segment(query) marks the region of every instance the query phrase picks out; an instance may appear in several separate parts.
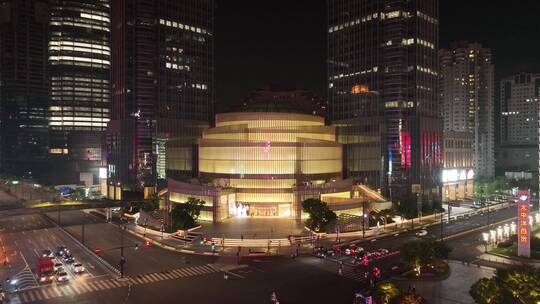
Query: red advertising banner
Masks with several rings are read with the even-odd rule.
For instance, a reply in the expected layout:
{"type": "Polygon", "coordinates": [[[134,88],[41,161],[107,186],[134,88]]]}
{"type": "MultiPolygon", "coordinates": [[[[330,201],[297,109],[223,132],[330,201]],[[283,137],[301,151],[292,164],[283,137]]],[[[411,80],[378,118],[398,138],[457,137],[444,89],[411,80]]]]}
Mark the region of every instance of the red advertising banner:
{"type": "Polygon", "coordinates": [[[530,257],[530,232],[531,228],[529,219],[530,197],[530,192],[527,190],[520,190],[518,193],[517,202],[518,206],[517,225],[518,256],[530,257]]]}

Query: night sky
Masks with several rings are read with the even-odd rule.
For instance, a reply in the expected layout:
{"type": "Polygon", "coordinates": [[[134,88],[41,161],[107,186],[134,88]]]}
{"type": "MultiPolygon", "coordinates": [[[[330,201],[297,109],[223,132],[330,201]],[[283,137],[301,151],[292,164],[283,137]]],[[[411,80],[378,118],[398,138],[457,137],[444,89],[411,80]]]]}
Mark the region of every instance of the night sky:
{"type": "MultiPolygon", "coordinates": [[[[282,84],[306,87],[326,99],[326,0],[273,0],[269,1],[237,0],[217,0],[216,21],[216,87],[217,111],[227,110],[228,105],[236,103],[254,89],[270,84],[282,84]]],[[[538,17],[540,10],[540,1],[530,0],[496,1],[480,0],[440,0],[440,45],[445,48],[453,41],[463,40],[479,42],[492,49],[497,79],[519,71],[540,72],[540,24],[538,17]]]]}

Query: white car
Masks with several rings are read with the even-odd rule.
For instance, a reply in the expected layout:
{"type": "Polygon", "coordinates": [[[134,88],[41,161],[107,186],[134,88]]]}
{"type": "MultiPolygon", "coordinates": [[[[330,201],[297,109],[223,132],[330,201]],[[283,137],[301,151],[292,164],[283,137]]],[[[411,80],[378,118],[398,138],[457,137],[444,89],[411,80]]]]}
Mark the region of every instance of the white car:
{"type": "Polygon", "coordinates": [[[71,266],[73,270],[74,273],[80,273],[85,271],[85,270],[84,266],[80,263],[78,262],[74,262],[71,266]]]}
{"type": "Polygon", "coordinates": [[[63,264],[61,262],[57,261],[54,264],[53,271],[55,272],[59,272],[59,271],[63,270],[63,264]]]}
{"type": "Polygon", "coordinates": [[[417,232],[416,231],[416,236],[422,237],[427,235],[428,234],[427,230],[421,229],[423,230],[421,230],[417,232]]]}
{"type": "Polygon", "coordinates": [[[69,278],[66,272],[64,271],[57,273],[56,276],[56,281],[59,282],[65,282],[69,280],[69,278]]]}

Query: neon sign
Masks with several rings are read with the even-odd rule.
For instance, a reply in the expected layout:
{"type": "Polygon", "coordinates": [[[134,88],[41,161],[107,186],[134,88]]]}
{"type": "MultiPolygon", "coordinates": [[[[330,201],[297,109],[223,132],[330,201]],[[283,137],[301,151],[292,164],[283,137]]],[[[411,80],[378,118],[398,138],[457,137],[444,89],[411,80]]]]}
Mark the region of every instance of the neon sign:
{"type": "Polygon", "coordinates": [[[517,197],[518,209],[517,222],[518,220],[518,227],[517,231],[518,237],[518,256],[530,257],[530,219],[529,217],[530,195],[528,190],[520,190],[517,197]]]}

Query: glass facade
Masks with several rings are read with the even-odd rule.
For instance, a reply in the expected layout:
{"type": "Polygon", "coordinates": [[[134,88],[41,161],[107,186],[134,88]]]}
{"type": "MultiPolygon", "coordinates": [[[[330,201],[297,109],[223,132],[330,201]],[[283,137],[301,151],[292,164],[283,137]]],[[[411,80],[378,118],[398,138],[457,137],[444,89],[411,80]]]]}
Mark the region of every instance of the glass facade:
{"type": "Polygon", "coordinates": [[[329,119],[337,128],[338,140],[344,145],[345,174],[362,182],[366,182],[386,195],[398,199],[411,193],[413,185],[420,185],[423,193],[440,193],[440,170],[442,166],[442,131],[438,108],[438,27],[439,0],[330,0],[328,6],[328,87],[329,119]]]}
{"type": "Polygon", "coordinates": [[[48,129],[49,86],[47,56],[49,9],[49,1],[1,1],[0,6],[0,168],[3,172],[40,178],[47,170],[45,163],[48,155],[49,136],[48,129]]]}
{"type": "Polygon", "coordinates": [[[293,216],[294,209],[292,205],[294,200],[293,188],[302,185],[318,184],[325,180],[330,180],[341,177],[342,167],[342,146],[335,142],[335,128],[328,126],[324,126],[324,118],[311,115],[288,113],[245,112],[247,113],[228,113],[216,115],[216,127],[205,130],[199,142],[199,171],[201,176],[226,180],[227,185],[236,189],[236,201],[241,207],[237,209],[246,215],[261,216],[293,216]]]}
{"type": "Polygon", "coordinates": [[[112,120],[109,124],[107,133],[108,163],[114,165],[114,173],[109,175],[109,182],[120,183],[126,188],[140,190],[145,185],[156,185],[156,179],[163,177],[163,161],[166,165],[165,176],[194,175],[196,168],[195,142],[203,128],[208,126],[213,113],[214,91],[214,1],[210,0],[113,0],[112,30],[113,44],[112,57],[113,61],[112,72],[113,94],[112,120]],[[179,153],[164,160],[154,153],[158,150],[154,146],[157,137],[166,137],[169,145],[179,153]]]}
{"type": "MultiPolygon", "coordinates": [[[[51,5],[51,17],[49,23],[48,61],[50,66],[50,100],[51,98],[49,126],[51,136],[50,149],[51,157],[64,157],[64,161],[71,160],[79,164],[69,167],[76,171],[91,171],[97,177],[98,171],[102,158],[102,139],[110,116],[111,94],[110,71],[111,64],[110,33],[110,0],[87,1],[73,0],[52,0],[51,5]],[[59,149],[67,153],[53,153],[59,149]]],[[[74,181],[78,181],[79,172],[74,172],[74,181]]],[[[70,178],[66,176],[66,182],[70,178]]]]}

